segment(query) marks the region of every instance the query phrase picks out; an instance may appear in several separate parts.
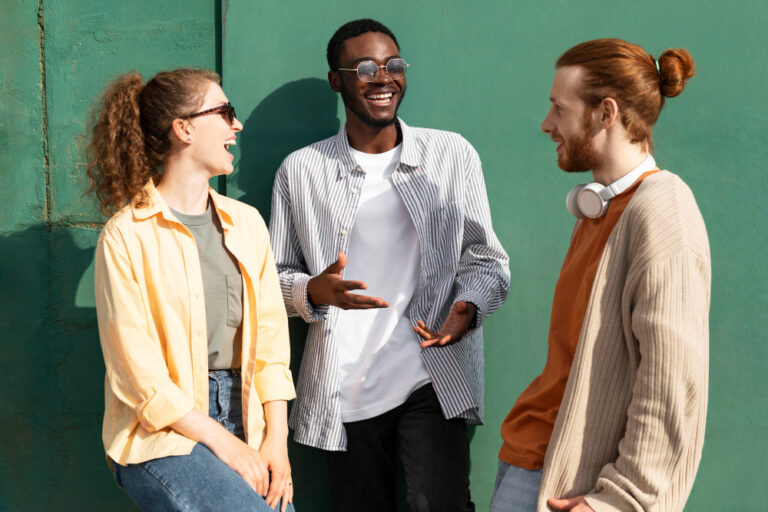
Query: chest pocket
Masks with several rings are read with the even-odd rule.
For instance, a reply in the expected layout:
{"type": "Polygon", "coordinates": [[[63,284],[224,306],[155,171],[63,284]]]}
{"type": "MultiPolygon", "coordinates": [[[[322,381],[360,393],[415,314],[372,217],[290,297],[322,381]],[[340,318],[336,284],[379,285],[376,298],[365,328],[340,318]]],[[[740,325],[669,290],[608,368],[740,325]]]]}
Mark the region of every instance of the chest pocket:
{"type": "Polygon", "coordinates": [[[227,293],[227,325],[234,328],[239,327],[242,322],[243,316],[243,299],[242,301],[243,285],[242,277],[239,273],[226,275],[227,293]]]}

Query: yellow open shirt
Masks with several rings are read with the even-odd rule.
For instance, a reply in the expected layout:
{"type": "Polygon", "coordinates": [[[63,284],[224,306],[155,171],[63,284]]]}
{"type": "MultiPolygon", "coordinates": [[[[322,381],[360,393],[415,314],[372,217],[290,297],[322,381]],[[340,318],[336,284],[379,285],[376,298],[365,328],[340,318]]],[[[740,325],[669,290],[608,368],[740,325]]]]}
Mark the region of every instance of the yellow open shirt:
{"type": "MultiPolygon", "coordinates": [[[[189,454],[195,445],[194,441],[172,430],[169,426],[194,408],[208,414],[208,358],[204,293],[198,251],[192,234],[174,217],[151,181],[145,188],[149,198],[147,206],[139,207],[134,203],[122,209],[105,226],[98,241],[95,260],[95,290],[99,332],[106,367],[105,390],[105,412],[102,435],[107,457],[121,464],[137,463],[165,456],[189,454]]],[[[265,421],[262,404],[268,401],[293,399],[295,395],[289,364],[290,353],[287,320],[266,226],[255,209],[236,200],[219,195],[210,188],[209,192],[221,222],[226,246],[238,261],[243,277],[242,372],[243,421],[248,445],[258,449],[264,437],[265,421]]]]}

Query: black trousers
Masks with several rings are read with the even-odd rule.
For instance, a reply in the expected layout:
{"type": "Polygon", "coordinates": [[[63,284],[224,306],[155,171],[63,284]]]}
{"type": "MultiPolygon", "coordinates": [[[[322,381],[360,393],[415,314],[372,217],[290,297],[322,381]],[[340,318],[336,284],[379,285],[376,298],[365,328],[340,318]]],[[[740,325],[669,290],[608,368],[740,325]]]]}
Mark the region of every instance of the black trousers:
{"type": "Polygon", "coordinates": [[[475,510],[470,496],[469,483],[469,443],[466,423],[461,419],[446,420],[443,416],[436,394],[430,383],[413,392],[405,403],[392,410],[373,418],[344,424],[348,442],[346,452],[328,452],[328,466],[333,512],[392,512],[396,510],[395,491],[396,456],[402,461],[406,483],[407,500],[413,512],[462,512],[475,510]]]}

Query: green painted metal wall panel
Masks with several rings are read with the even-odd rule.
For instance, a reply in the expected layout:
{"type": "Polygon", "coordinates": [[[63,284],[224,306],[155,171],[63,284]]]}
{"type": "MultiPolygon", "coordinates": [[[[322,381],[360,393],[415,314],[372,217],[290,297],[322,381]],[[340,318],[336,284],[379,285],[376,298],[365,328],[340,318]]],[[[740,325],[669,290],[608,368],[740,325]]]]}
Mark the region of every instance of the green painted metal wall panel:
{"type": "Polygon", "coordinates": [[[37,3],[21,0],[4,0],[0,9],[0,89],[2,95],[0,99],[0,177],[3,183],[0,187],[0,233],[7,233],[43,219],[45,190],[45,153],[42,118],[40,34],[37,3]]]}
{"type": "Polygon", "coordinates": [[[187,66],[215,68],[216,1],[170,2],[107,2],[92,0],[75,2],[44,0],[46,42],[45,53],[48,91],[48,109],[51,157],[52,218],[57,220],[94,222],[99,218],[90,199],[81,197],[87,186],[83,166],[84,133],[88,122],[88,109],[107,81],[126,71],[139,70],[147,79],[160,70],[187,66]]]}
{"type": "Polygon", "coordinates": [[[3,92],[0,102],[0,171],[3,183],[0,191],[0,387],[6,391],[4,405],[0,410],[0,510],[136,510],[127,497],[116,487],[107,466],[101,441],[104,369],[97,331],[93,292],[93,252],[102,222],[93,199],[81,197],[86,188],[83,151],[90,108],[107,81],[126,71],[139,70],[146,78],[161,70],[185,66],[218,68],[219,2],[215,0],[118,2],[26,0],[2,2],[0,21],[0,86],[3,92]],[[45,144],[47,131],[49,141],[50,176],[46,187],[45,144]]]}
{"type": "MultiPolygon", "coordinates": [[[[759,0],[716,3],[650,1],[636,4],[606,1],[492,2],[396,1],[385,4],[347,0],[258,3],[232,0],[225,7],[223,53],[225,91],[236,105],[244,125],[235,173],[228,182],[228,193],[256,206],[268,217],[272,180],[279,163],[289,151],[335,133],[344,118],[342,105],[326,84],[325,44],[336,28],[350,19],[373,16],[391,27],[400,41],[402,54],[412,65],[408,78],[408,93],[399,112],[409,124],[458,131],[474,144],[482,158],[496,231],[511,257],[512,286],[507,304],[486,323],[486,425],[472,431],[472,492],[479,510],[487,509],[495,475],[500,425],[520,391],[540,372],[546,358],[546,337],[554,286],[568,243],[573,220],[564,207],[565,192],[586,176],[568,176],[557,169],[553,143],[538,128],[549,107],[548,98],[556,58],[572,44],[599,37],[620,37],[639,44],[657,56],[667,47],[689,48],[697,64],[698,74],[679,98],[669,99],[655,131],[657,162],[678,174],[692,187],[707,223],[712,248],[713,278],[711,321],[711,385],[707,440],[700,472],[687,510],[761,510],[768,496],[765,486],[755,484],[768,472],[768,444],[762,441],[768,422],[768,388],[763,369],[768,358],[765,329],[768,281],[763,255],[768,247],[765,225],[768,178],[764,170],[768,148],[768,107],[765,94],[768,6],[759,0]]],[[[294,445],[292,449],[298,506],[327,510],[323,457],[317,451],[294,445]]],[[[301,333],[294,332],[294,359],[301,353],[301,333]]]]}

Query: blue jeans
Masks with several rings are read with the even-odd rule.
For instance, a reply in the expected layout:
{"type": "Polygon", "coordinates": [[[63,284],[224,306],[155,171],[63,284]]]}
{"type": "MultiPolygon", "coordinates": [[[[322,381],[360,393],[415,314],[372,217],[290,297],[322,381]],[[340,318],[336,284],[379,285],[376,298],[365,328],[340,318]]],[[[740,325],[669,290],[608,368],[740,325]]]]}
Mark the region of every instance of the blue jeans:
{"type": "Polygon", "coordinates": [[[538,494],[542,476],[542,470],[528,470],[507,464],[499,459],[498,472],[491,503],[490,512],[535,512],[537,508],[538,494]]]}
{"type": "MultiPolygon", "coordinates": [[[[189,455],[163,457],[137,464],[121,465],[115,464],[115,478],[117,483],[144,512],[180,511],[185,512],[222,511],[245,511],[268,512],[272,511],[263,498],[238,474],[219,459],[205,446],[198,442],[189,455]]],[[[238,437],[244,439],[241,404],[241,380],[238,370],[218,370],[209,372],[209,415],[238,437]]],[[[293,506],[289,503],[287,511],[294,512],[293,506]]]]}

